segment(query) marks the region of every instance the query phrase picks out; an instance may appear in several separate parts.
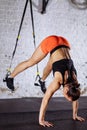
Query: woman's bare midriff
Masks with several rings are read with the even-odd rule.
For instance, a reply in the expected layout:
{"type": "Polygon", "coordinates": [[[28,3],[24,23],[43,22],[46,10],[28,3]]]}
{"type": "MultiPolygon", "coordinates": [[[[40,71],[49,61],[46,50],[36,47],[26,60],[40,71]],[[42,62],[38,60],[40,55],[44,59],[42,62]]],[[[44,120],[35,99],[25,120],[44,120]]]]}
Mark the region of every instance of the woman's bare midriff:
{"type": "Polygon", "coordinates": [[[53,64],[55,61],[56,61],[64,59],[70,59],[69,50],[68,48],[61,48],[57,50],[51,55],[51,60],[53,64]]]}

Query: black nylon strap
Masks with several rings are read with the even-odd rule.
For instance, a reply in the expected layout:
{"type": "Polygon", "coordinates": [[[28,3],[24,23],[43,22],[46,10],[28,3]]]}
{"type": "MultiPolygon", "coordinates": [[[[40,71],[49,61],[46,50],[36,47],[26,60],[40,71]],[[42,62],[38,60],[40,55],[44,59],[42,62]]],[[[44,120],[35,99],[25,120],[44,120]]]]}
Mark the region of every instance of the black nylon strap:
{"type": "Polygon", "coordinates": [[[30,9],[31,17],[32,27],[33,33],[34,45],[36,49],[35,35],[35,31],[34,24],[33,11],[32,4],[32,0],[30,0],[30,9]]]}
{"type": "MultiPolygon", "coordinates": [[[[23,12],[20,25],[19,27],[18,34],[16,40],[15,48],[14,49],[12,54],[11,61],[9,68],[7,71],[7,74],[5,75],[9,75],[9,73],[12,73],[10,71],[12,64],[13,59],[17,48],[19,38],[22,27],[24,18],[26,11],[28,3],[29,0],[26,0],[26,1],[23,12]]],[[[33,14],[32,4],[32,0],[30,0],[30,6],[31,18],[32,24],[33,36],[34,42],[33,40],[34,44],[35,50],[36,48],[35,35],[34,23],[33,14]]],[[[39,74],[38,63],[36,67],[37,67],[37,77],[39,74]]]]}
{"type": "Polygon", "coordinates": [[[5,79],[3,79],[3,82],[6,82],[6,78],[11,74],[11,68],[13,59],[16,51],[19,38],[21,29],[22,27],[23,22],[26,10],[28,2],[28,0],[26,0],[26,1],[23,12],[20,25],[19,27],[18,34],[16,40],[15,48],[14,49],[12,55],[10,64],[8,70],[7,68],[7,73],[5,79]]]}
{"type": "MultiPolygon", "coordinates": [[[[34,42],[33,40],[34,44],[35,50],[36,48],[35,34],[35,29],[34,24],[33,11],[32,4],[32,0],[30,0],[30,6],[31,18],[32,26],[33,34],[33,38],[34,42]]],[[[39,75],[39,71],[38,64],[36,65],[37,69],[37,75],[39,75]]]]}
{"type": "Polygon", "coordinates": [[[23,23],[24,18],[27,6],[28,2],[28,0],[26,0],[25,7],[24,5],[24,10],[22,16],[21,21],[18,32],[18,35],[17,35],[15,47],[13,52],[12,55],[10,66],[9,68],[11,68],[12,64],[12,61],[14,57],[17,47],[20,34],[23,23]]]}

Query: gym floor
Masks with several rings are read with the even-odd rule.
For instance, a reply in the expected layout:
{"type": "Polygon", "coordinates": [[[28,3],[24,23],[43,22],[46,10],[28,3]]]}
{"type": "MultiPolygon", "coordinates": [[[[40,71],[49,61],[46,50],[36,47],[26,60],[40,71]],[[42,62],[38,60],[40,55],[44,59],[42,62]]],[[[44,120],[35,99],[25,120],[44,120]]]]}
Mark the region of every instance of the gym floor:
{"type": "Polygon", "coordinates": [[[64,99],[66,98],[60,97],[53,97],[50,101],[48,107],[46,115],[46,119],[53,123],[54,123],[54,127],[49,127],[51,128],[45,127],[43,127],[38,124],[38,120],[39,110],[42,98],[32,98],[10,99],[0,99],[0,130],[49,130],[47,129],[53,130],[51,129],[58,130],[87,130],[87,97],[80,97],[79,102],[79,106],[78,115],[79,115],[85,118],[85,122],[81,122],[72,120],[72,104],[69,102],[64,99]]]}

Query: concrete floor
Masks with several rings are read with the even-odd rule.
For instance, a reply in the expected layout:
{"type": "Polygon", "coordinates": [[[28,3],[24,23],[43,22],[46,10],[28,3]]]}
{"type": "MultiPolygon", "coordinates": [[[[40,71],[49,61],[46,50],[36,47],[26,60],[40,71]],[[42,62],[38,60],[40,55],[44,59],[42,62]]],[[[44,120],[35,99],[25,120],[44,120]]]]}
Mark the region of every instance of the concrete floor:
{"type": "Polygon", "coordinates": [[[49,130],[47,129],[53,130],[51,129],[58,130],[66,130],[64,129],[71,130],[87,130],[87,97],[81,97],[79,100],[79,105],[80,103],[79,110],[78,114],[86,119],[85,122],[73,121],[72,118],[72,110],[71,103],[66,101],[64,98],[58,97],[56,98],[52,98],[49,103],[46,116],[47,120],[48,120],[54,123],[54,127],[52,128],[43,127],[39,126],[38,121],[39,110],[41,101],[41,98],[32,98],[14,99],[1,99],[0,102],[0,130],[49,130]]]}

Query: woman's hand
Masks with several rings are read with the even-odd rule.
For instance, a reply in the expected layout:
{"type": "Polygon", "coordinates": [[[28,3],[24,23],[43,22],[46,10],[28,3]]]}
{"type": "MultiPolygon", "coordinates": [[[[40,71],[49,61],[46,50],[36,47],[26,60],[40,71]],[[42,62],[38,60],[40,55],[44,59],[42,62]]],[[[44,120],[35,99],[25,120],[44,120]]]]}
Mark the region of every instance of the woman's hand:
{"type": "Polygon", "coordinates": [[[77,112],[78,114],[78,100],[72,102],[73,108],[73,120],[77,120],[83,122],[81,121],[85,121],[85,119],[79,116],[78,116],[77,112]]]}
{"type": "Polygon", "coordinates": [[[79,116],[75,116],[77,117],[73,117],[73,120],[77,120],[83,122],[81,121],[85,121],[85,119],[79,116]]]}
{"type": "Polygon", "coordinates": [[[40,121],[39,124],[44,127],[47,127],[45,126],[49,127],[53,127],[53,124],[50,122],[46,121],[42,120],[44,121],[40,121]]]}

